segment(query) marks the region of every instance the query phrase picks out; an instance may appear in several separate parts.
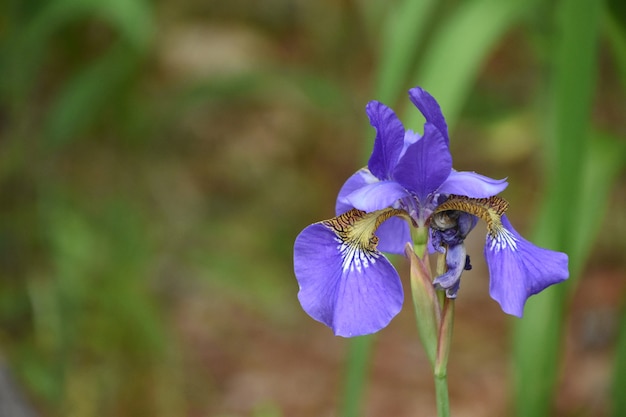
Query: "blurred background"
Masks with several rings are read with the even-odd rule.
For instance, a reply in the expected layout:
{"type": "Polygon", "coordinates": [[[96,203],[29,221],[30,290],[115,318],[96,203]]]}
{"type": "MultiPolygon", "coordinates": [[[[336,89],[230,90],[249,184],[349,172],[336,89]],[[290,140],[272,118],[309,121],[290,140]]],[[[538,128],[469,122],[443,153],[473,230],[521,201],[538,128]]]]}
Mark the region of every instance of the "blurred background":
{"type": "MultiPolygon", "coordinates": [[[[588,111],[572,121],[573,128],[583,123],[601,149],[593,172],[586,189],[603,191],[591,212],[575,208],[581,183],[572,183],[566,202],[572,231],[589,225],[577,280],[566,296],[551,416],[617,416],[610,394],[624,387],[612,373],[626,344],[619,339],[626,284],[626,187],[623,152],[626,136],[626,21],[623,1],[599,2],[589,60],[573,61],[566,74],[588,66],[590,75],[559,88],[559,24],[566,1],[464,1],[268,0],[264,1],[8,0],[0,4],[0,361],[3,377],[0,409],[8,416],[340,416],[349,340],[338,338],[300,310],[292,267],[292,242],[305,225],[334,216],[334,199],[345,179],[365,163],[374,137],[363,108],[375,98],[397,109],[408,128],[422,130],[417,111],[409,109],[406,91],[415,84],[425,86],[440,102],[450,125],[455,168],[508,179],[509,217],[524,236],[542,236],[537,225],[554,222],[542,205],[558,187],[558,155],[569,155],[554,133],[553,105],[582,89],[589,92],[588,111]]],[[[449,369],[452,410],[456,416],[509,416],[512,405],[511,320],[488,296],[488,276],[482,256],[483,228],[471,235],[470,248],[474,269],[464,275],[449,369]]],[[[374,340],[362,409],[365,416],[435,415],[430,365],[420,347],[408,298],[402,313],[374,340]]],[[[407,289],[407,264],[399,258],[397,264],[407,289]]]]}

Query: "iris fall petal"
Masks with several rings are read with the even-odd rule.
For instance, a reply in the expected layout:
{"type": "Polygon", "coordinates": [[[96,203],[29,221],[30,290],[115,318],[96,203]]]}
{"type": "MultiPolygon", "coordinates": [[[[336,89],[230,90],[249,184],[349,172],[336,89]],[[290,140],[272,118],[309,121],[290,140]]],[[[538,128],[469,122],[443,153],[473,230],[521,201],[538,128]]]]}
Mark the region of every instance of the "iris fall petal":
{"type": "Polygon", "coordinates": [[[403,291],[398,273],[387,259],[379,251],[368,251],[344,242],[334,229],[322,223],[316,223],[305,228],[296,239],[294,249],[294,271],[300,287],[298,298],[303,308],[310,316],[332,328],[335,334],[339,336],[349,337],[373,333],[385,327],[400,310],[403,302],[403,291]]]}
{"type": "Polygon", "coordinates": [[[503,311],[509,314],[522,317],[524,306],[529,297],[543,290],[549,286],[563,281],[568,278],[568,258],[566,254],[538,247],[525,239],[513,228],[505,215],[502,215],[502,228],[494,235],[488,234],[484,252],[490,275],[490,296],[499,303],[503,311]]]}

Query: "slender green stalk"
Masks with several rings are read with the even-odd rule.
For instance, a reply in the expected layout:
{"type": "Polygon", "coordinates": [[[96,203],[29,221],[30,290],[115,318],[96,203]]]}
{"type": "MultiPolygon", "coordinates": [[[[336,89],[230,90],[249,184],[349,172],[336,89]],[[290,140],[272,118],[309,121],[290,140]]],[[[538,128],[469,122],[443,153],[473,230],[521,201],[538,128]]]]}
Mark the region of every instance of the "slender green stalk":
{"type": "Polygon", "coordinates": [[[443,375],[435,375],[434,382],[435,380],[435,388],[437,408],[437,413],[438,417],[449,417],[450,415],[449,397],[447,380],[447,376],[444,371],[443,375]]]}
{"type": "Polygon", "coordinates": [[[360,407],[362,403],[363,394],[366,381],[367,367],[372,346],[373,336],[364,336],[360,337],[351,338],[349,342],[347,360],[345,390],[343,394],[342,417],[358,417],[360,414],[360,407]]]}
{"type": "Polygon", "coordinates": [[[590,154],[590,110],[592,105],[597,61],[597,43],[599,19],[602,3],[592,0],[559,1],[556,12],[557,20],[556,24],[552,96],[553,108],[553,147],[548,166],[551,170],[547,201],[535,242],[543,246],[564,251],[570,255],[570,278],[567,283],[547,290],[529,301],[523,319],[514,324],[515,408],[517,417],[538,417],[550,415],[557,380],[564,322],[564,310],[568,294],[577,280],[580,272],[572,263],[582,259],[584,254],[577,254],[580,207],[604,197],[597,196],[583,200],[581,193],[584,169],[590,154]]]}

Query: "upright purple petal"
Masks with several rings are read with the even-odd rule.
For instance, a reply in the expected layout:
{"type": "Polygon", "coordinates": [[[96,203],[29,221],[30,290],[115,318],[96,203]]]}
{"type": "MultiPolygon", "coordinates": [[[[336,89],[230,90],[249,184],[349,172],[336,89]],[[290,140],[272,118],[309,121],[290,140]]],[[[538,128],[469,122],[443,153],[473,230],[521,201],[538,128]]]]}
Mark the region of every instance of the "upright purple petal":
{"type": "Polygon", "coordinates": [[[428,195],[436,191],[449,176],[452,168],[452,158],[446,141],[439,130],[432,123],[425,123],[424,128],[424,133],[423,137],[407,148],[403,156],[398,163],[394,172],[394,179],[407,189],[415,193],[422,204],[428,195]]]}
{"type": "Polygon", "coordinates": [[[499,303],[505,313],[521,317],[527,299],[531,296],[538,293],[551,285],[561,282],[568,278],[568,258],[566,254],[538,247],[525,239],[513,228],[505,215],[502,215],[502,228],[495,231],[495,236],[488,234],[484,251],[490,275],[490,296],[499,303]]]}
{"type": "Polygon", "coordinates": [[[376,130],[376,134],[373,151],[368,163],[368,168],[373,175],[382,180],[390,179],[391,173],[397,162],[403,148],[404,138],[404,128],[401,122],[390,108],[383,104],[377,101],[370,101],[366,107],[366,111],[371,124],[376,130]]]}
{"type": "Polygon", "coordinates": [[[385,327],[400,310],[403,302],[403,292],[400,279],[397,272],[388,260],[379,251],[368,251],[344,241],[334,229],[322,223],[316,223],[305,228],[296,239],[294,247],[294,271],[300,287],[298,298],[304,310],[313,318],[331,327],[336,335],[349,337],[374,333],[385,327]]]}
{"type": "Polygon", "coordinates": [[[340,190],[337,198],[335,210],[337,215],[343,214],[355,207],[348,201],[347,196],[359,189],[365,186],[379,182],[379,180],[366,168],[362,168],[354,174],[345,182],[340,190]]]}
{"type": "Polygon", "coordinates": [[[464,195],[473,198],[484,198],[493,196],[503,191],[508,185],[506,179],[497,180],[473,172],[459,171],[452,170],[449,176],[441,186],[438,191],[443,194],[449,194],[464,195]]]}
{"type": "Polygon", "coordinates": [[[418,133],[411,130],[406,130],[404,138],[403,149],[401,153],[399,158],[403,157],[406,150],[409,146],[415,143],[420,139],[421,139],[421,135],[418,133]]]}
{"type": "Polygon", "coordinates": [[[409,89],[409,97],[412,102],[424,116],[427,122],[432,124],[439,130],[447,145],[449,141],[447,124],[438,103],[430,94],[420,87],[409,89]]]}

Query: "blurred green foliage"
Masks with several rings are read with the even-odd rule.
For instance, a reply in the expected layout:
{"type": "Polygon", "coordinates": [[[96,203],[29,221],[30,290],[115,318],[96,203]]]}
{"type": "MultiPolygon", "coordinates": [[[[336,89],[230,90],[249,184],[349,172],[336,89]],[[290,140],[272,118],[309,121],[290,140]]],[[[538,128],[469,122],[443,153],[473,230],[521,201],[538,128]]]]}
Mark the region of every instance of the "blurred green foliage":
{"type": "MultiPolygon", "coordinates": [[[[297,332],[297,287],[291,273],[291,246],[296,233],[309,222],[331,215],[335,194],[344,179],[361,164],[370,147],[363,108],[366,101],[375,98],[394,106],[410,86],[420,84],[440,100],[452,130],[465,115],[476,125],[505,123],[536,111],[534,134],[551,123],[541,118],[550,89],[556,6],[548,1],[408,1],[296,2],[287,0],[150,2],[142,0],[9,0],[0,4],[0,333],[0,351],[38,409],[49,416],[161,416],[223,413],[216,404],[224,372],[213,361],[205,372],[190,357],[186,333],[209,332],[207,350],[222,342],[228,349],[248,341],[228,342],[243,308],[285,331],[297,332]]],[[[584,169],[589,208],[561,207],[587,219],[605,208],[616,178],[623,172],[623,104],[619,105],[626,83],[626,28],[619,0],[598,7],[599,30],[609,63],[601,67],[609,81],[597,95],[611,100],[598,106],[605,117],[589,132],[592,152],[579,152],[572,158],[588,158],[584,169]]],[[[355,370],[349,381],[346,413],[357,413],[370,346],[365,341],[350,362],[355,370]]],[[[486,173],[494,177],[510,175],[506,154],[493,158],[479,152],[461,162],[491,163],[486,173]]],[[[593,246],[592,222],[571,243],[581,256],[575,272],[579,275],[593,246]]],[[[251,415],[282,416],[281,406],[265,402],[252,407],[251,415]]],[[[551,150],[534,142],[530,148],[554,153],[568,146],[562,135],[551,150]]],[[[609,246],[618,254],[626,248],[614,237],[609,246]]],[[[488,148],[490,138],[482,138],[469,149],[488,148]]],[[[560,100],[567,102],[574,86],[568,85],[560,100]]],[[[555,382],[550,381],[545,393],[552,399],[555,382]]],[[[584,84],[593,95],[595,83],[590,77],[584,84]]],[[[540,220],[550,224],[553,214],[540,220]]]]}

